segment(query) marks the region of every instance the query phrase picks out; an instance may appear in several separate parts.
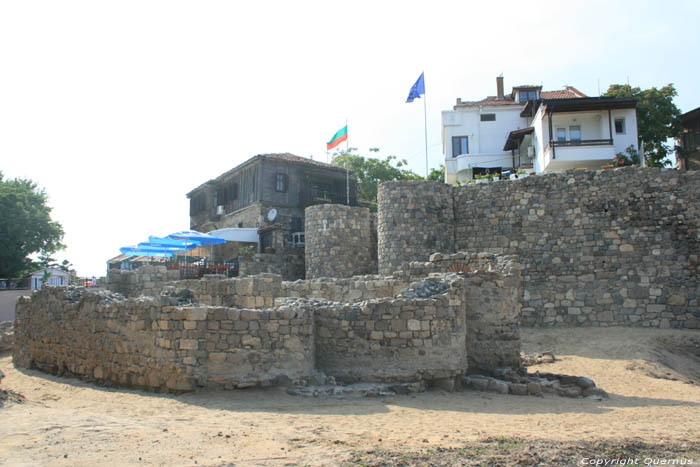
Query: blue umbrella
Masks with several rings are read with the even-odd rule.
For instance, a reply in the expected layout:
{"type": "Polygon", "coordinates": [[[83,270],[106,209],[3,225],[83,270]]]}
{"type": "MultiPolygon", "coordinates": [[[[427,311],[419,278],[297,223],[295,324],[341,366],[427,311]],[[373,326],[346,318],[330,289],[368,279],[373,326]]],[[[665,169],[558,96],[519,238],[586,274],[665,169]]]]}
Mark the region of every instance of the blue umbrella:
{"type": "Polygon", "coordinates": [[[161,242],[154,242],[151,241],[147,242],[142,242],[138,244],[139,248],[151,249],[153,248],[167,250],[175,252],[182,251],[190,250],[195,248],[198,246],[191,242],[180,242],[180,244],[169,244],[161,242]]]}
{"type": "Polygon", "coordinates": [[[189,230],[185,230],[168,235],[167,239],[168,238],[175,240],[183,240],[195,242],[202,246],[209,246],[213,245],[226,243],[226,240],[221,238],[216,237],[203,233],[195,231],[189,230]]]}
{"type": "Polygon", "coordinates": [[[173,257],[173,251],[154,248],[150,248],[134,246],[128,246],[120,248],[120,252],[125,255],[132,256],[138,256],[161,257],[173,257]]]}
{"type": "Polygon", "coordinates": [[[195,248],[201,244],[193,241],[179,240],[171,239],[173,238],[161,237],[149,236],[148,244],[163,246],[180,246],[189,249],[195,248]]]}

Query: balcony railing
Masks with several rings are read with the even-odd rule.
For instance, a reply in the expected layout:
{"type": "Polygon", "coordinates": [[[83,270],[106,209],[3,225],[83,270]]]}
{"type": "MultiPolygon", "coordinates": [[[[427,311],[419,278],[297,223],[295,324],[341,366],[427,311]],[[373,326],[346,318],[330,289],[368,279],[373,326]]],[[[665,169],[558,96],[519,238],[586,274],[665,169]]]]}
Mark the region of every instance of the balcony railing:
{"type": "Polygon", "coordinates": [[[562,147],[572,147],[585,146],[608,145],[613,145],[613,139],[590,139],[588,140],[577,140],[557,141],[553,141],[547,146],[562,147]]]}

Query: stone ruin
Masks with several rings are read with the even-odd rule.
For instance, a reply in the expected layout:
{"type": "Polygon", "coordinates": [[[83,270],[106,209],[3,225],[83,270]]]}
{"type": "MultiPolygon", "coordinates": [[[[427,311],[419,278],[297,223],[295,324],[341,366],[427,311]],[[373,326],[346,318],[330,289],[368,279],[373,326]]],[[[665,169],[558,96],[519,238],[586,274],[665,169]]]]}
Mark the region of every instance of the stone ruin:
{"type": "Polygon", "coordinates": [[[470,369],[489,372],[494,368],[516,368],[520,367],[519,314],[520,278],[517,257],[460,253],[448,256],[436,255],[428,262],[407,264],[390,276],[360,276],[342,279],[324,278],[287,282],[272,274],[229,279],[219,276],[206,276],[200,280],[156,281],[151,279],[168,276],[164,267],[143,268],[138,274],[154,275],[140,278],[152,294],[128,297],[113,291],[92,291],[81,288],[47,288],[28,297],[20,298],[17,303],[13,355],[15,365],[61,375],[73,375],[93,382],[160,391],[182,392],[203,388],[228,389],[277,385],[342,384],[369,382],[390,384],[411,383],[416,387],[459,384],[470,369]],[[458,272],[443,271],[449,262],[458,272]]]}
{"type": "Polygon", "coordinates": [[[340,385],[371,382],[385,385],[374,393],[411,391],[430,385],[450,389],[459,386],[504,393],[537,395],[547,392],[573,397],[605,397],[589,378],[548,374],[528,374],[521,368],[519,326],[635,326],[697,329],[700,325],[699,232],[700,173],[626,168],[618,171],[572,172],[472,187],[455,187],[429,182],[391,182],[380,185],[376,245],[369,210],[335,205],[310,207],[306,219],[306,280],[283,281],[281,275],[265,274],[230,279],[209,275],[200,280],[183,280],[163,267],[146,267],[134,272],[115,271],[108,281],[109,292],[70,288],[49,288],[17,302],[13,354],[15,365],[57,374],[73,375],[99,383],[176,392],[207,388],[240,388],[276,385],[295,386],[314,385],[313,393],[345,393],[340,385]],[[358,275],[376,271],[383,275],[358,275]]]}

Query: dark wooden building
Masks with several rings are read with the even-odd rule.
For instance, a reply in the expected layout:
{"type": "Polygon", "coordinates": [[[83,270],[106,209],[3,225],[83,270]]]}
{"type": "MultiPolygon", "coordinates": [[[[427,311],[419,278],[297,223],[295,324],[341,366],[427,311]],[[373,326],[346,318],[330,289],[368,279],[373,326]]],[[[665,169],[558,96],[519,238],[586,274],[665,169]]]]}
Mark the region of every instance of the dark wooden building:
{"type": "Polygon", "coordinates": [[[691,170],[700,170],[700,107],[699,107],[680,116],[683,127],[683,132],[680,139],[680,146],[681,150],[677,155],[677,167],[682,169],[691,170]]]}
{"type": "Polygon", "coordinates": [[[302,240],[299,234],[304,231],[304,209],[311,205],[328,203],[356,205],[356,183],[351,171],[349,179],[349,200],[347,199],[346,170],[341,167],[289,154],[290,153],[257,155],[216,178],[201,185],[187,194],[190,201],[190,229],[204,232],[231,227],[248,228],[255,227],[260,229],[262,249],[283,247],[302,240]]]}

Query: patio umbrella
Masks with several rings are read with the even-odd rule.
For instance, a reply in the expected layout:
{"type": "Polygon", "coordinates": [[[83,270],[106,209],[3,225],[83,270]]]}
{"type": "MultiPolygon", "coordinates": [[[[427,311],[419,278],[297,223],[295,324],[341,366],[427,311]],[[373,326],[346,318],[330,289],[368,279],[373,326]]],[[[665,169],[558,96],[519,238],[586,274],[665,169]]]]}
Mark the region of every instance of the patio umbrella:
{"type": "Polygon", "coordinates": [[[132,256],[139,256],[162,257],[172,257],[174,251],[155,248],[151,248],[135,246],[128,246],[120,248],[120,252],[125,255],[132,256]]]}
{"type": "Polygon", "coordinates": [[[167,238],[175,240],[180,240],[191,241],[197,243],[201,246],[210,246],[218,244],[222,244],[226,242],[225,239],[206,234],[191,230],[184,230],[186,231],[181,231],[168,235],[167,238]]]}
{"type": "MultiPolygon", "coordinates": [[[[168,235],[168,238],[175,240],[182,240],[195,242],[202,246],[208,246],[213,247],[213,245],[226,243],[225,239],[192,230],[184,230],[186,231],[181,231],[168,235]]],[[[210,248],[210,262],[213,255],[213,248],[210,248]]]]}
{"type": "Polygon", "coordinates": [[[170,244],[159,242],[150,242],[142,242],[138,244],[138,248],[144,248],[149,249],[153,248],[167,250],[175,252],[184,251],[193,249],[198,246],[192,242],[181,242],[181,244],[170,244]]]}
{"type": "Polygon", "coordinates": [[[200,244],[194,241],[180,240],[176,240],[171,238],[165,237],[148,236],[148,243],[150,244],[162,246],[181,246],[189,250],[189,249],[196,248],[200,244]]]}

